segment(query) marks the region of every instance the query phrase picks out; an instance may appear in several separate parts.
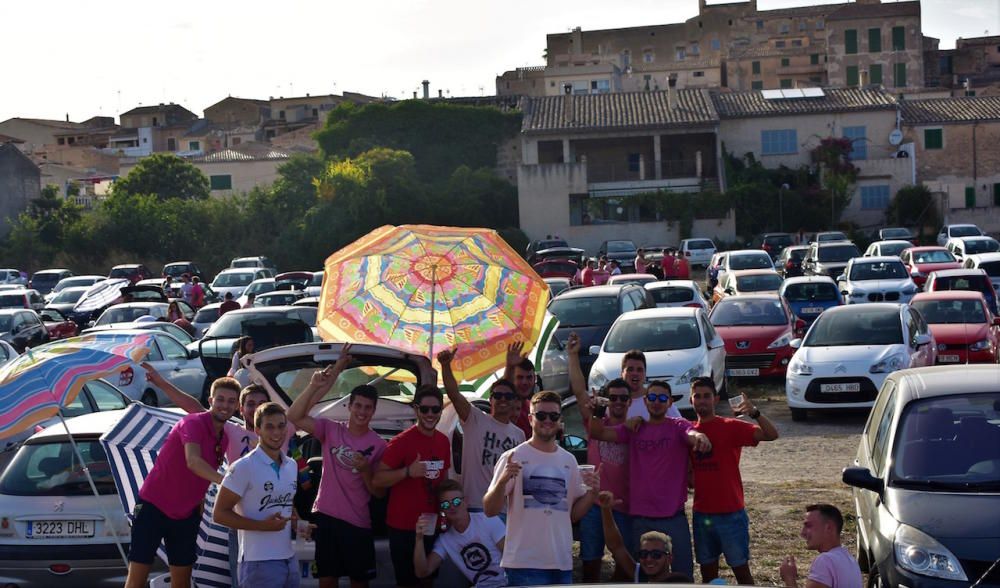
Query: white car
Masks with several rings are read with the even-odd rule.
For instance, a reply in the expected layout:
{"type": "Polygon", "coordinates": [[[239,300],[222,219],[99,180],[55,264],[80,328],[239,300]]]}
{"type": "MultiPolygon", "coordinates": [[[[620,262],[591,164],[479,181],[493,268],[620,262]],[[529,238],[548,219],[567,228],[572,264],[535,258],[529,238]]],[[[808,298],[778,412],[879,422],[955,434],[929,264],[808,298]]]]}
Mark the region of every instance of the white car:
{"type": "Polygon", "coordinates": [[[963,237],[978,236],[985,235],[980,228],[973,224],[952,224],[950,225],[944,225],[939,232],[936,240],[938,246],[945,246],[950,239],[963,237]]]}
{"type": "Polygon", "coordinates": [[[313,297],[314,296],[318,297],[321,293],[324,274],[324,271],[313,272],[313,277],[309,282],[305,290],[307,296],[313,297]]]}
{"type": "Polygon", "coordinates": [[[987,236],[979,236],[977,237],[968,237],[954,238],[948,241],[945,246],[955,257],[961,263],[967,256],[975,254],[994,253],[1000,251],[1000,244],[997,240],[987,236]]]}
{"type": "Polygon", "coordinates": [[[54,297],[60,292],[67,288],[74,287],[89,287],[96,283],[106,280],[107,276],[95,275],[84,275],[82,276],[73,276],[61,279],[56,284],[50,293],[45,297],[47,301],[51,302],[54,297]]]}
{"type": "Polygon", "coordinates": [[[886,240],[884,241],[878,241],[871,243],[864,253],[864,257],[894,256],[898,257],[903,250],[913,247],[911,242],[903,240],[886,240]]]}
{"type": "Polygon", "coordinates": [[[211,284],[211,288],[221,299],[224,298],[225,294],[231,292],[235,298],[239,298],[247,287],[254,281],[270,277],[265,270],[258,268],[241,268],[237,269],[226,269],[219,273],[211,284]]]}
{"type": "Polygon", "coordinates": [[[717,248],[715,244],[711,239],[705,238],[693,238],[680,241],[678,248],[688,262],[690,267],[701,266],[707,266],[712,257],[717,252],[717,248]]]}
{"type": "Polygon", "coordinates": [[[27,276],[22,274],[21,270],[13,269],[0,269],[0,284],[8,284],[26,286],[28,282],[27,276]]]}
{"type": "Polygon", "coordinates": [[[774,264],[772,259],[768,253],[759,249],[747,249],[726,252],[725,256],[721,258],[717,278],[718,282],[722,283],[724,277],[727,272],[737,270],[766,269],[775,270],[774,264]]]}
{"type": "Polygon", "coordinates": [[[993,286],[996,291],[1000,292],[1000,252],[988,253],[969,255],[965,258],[962,267],[966,269],[982,269],[987,273],[993,286]]]}
{"type": "Polygon", "coordinates": [[[640,273],[631,273],[627,274],[620,274],[612,276],[608,280],[607,285],[613,285],[634,284],[642,286],[648,283],[654,282],[658,280],[657,276],[652,274],[640,273]]]}
{"type": "Polygon", "coordinates": [[[726,353],[723,341],[712,326],[704,310],[700,308],[679,307],[643,309],[622,314],[612,325],[602,345],[590,347],[590,355],[598,355],[589,375],[588,387],[599,389],[620,375],[622,358],[628,350],[639,349],[645,353],[647,380],[663,380],[668,382],[675,393],[683,394],[677,405],[678,409],[691,409],[690,401],[686,393],[693,378],[710,376],[715,381],[717,390],[722,391],[724,386],[726,353]]]}
{"type": "Polygon", "coordinates": [[[936,346],[928,325],[921,315],[907,304],[889,303],[875,303],[863,305],[834,307],[824,311],[811,326],[805,338],[792,340],[791,346],[797,349],[788,366],[786,380],[786,398],[794,420],[805,420],[808,411],[835,408],[866,408],[871,407],[886,376],[901,369],[934,365],[936,358],[936,346]]]}
{"type": "MultiPolygon", "coordinates": [[[[93,326],[104,326],[119,323],[131,323],[144,316],[151,316],[156,319],[165,318],[170,304],[162,302],[132,302],[113,305],[104,311],[93,326]]],[[[194,318],[194,309],[184,301],[176,300],[184,318],[190,321],[194,318]]]]}
{"type": "MultiPolygon", "coordinates": [[[[276,290],[275,278],[261,278],[255,280],[249,284],[239,296],[234,295],[236,302],[243,306],[247,302],[249,294],[254,294],[258,296],[276,290]]],[[[224,299],[224,292],[222,296],[224,299]]]]}
{"type": "Polygon", "coordinates": [[[708,311],[708,304],[697,284],[692,280],[664,280],[644,284],[644,286],[652,295],[658,308],[675,307],[695,307],[708,311]]]}
{"type": "Polygon", "coordinates": [[[856,304],[870,302],[897,302],[908,303],[919,289],[913,281],[899,257],[893,256],[869,257],[855,258],[849,261],[845,270],[837,279],[838,288],[843,296],[846,304],[856,304]]]}

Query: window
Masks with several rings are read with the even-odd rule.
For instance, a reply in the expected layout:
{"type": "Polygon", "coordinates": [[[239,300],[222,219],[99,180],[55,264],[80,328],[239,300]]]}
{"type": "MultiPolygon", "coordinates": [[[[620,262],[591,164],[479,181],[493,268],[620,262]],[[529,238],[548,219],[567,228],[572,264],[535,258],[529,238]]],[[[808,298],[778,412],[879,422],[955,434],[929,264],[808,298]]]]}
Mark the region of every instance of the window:
{"type": "Polygon", "coordinates": [[[924,129],[924,149],[929,150],[943,149],[943,129],[937,128],[939,129],[924,129]]]}
{"type": "Polygon", "coordinates": [[[847,86],[859,86],[859,71],[858,66],[848,66],[846,69],[846,82],[847,86]]]}
{"type": "Polygon", "coordinates": [[[870,28],[868,31],[868,47],[869,53],[878,53],[882,51],[881,38],[881,28],[870,28]]]}
{"type": "Polygon", "coordinates": [[[188,144],[188,150],[193,151],[199,151],[200,149],[200,142],[198,141],[189,141],[188,144]]]}
{"type": "Polygon", "coordinates": [[[778,48],[785,48],[786,46],[786,41],[782,40],[779,40],[775,42],[775,47],[778,48]]]}
{"type": "Polygon", "coordinates": [[[809,79],[810,83],[817,84],[815,85],[819,85],[823,82],[822,81],[821,77],[817,76],[810,76],[809,79]]]}
{"type": "Polygon", "coordinates": [[[713,51],[718,51],[721,49],[721,45],[719,39],[715,38],[710,40],[710,46],[713,51]]]}
{"type": "Polygon", "coordinates": [[[283,120],[286,118],[286,114],[284,110],[280,110],[282,111],[279,111],[279,119],[283,120]]]}
{"type": "Polygon", "coordinates": [[[851,140],[853,148],[849,156],[853,160],[863,160],[867,158],[866,126],[843,127],[843,137],[851,140]]]}
{"type": "Polygon", "coordinates": [[[875,186],[860,186],[861,202],[861,208],[864,210],[884,210],[888,207],[890,196],[890,189],[888,185],[879,185],[875,186]]]}
{"type": "Polygon", "coordinates": [[[993,206],[1000,206],[1000,184],[995,183],[993,186],[993,206]]]}
{"type": "Polygon", "coordinates": [[[700,53],[700,47],[698,42],[692,42],[690,46],[690,53],[693,55],[699,55],[700,53]]]}
{"type": "Polygon", "coordinates": [[[694,71],[693,73],[693,77],[704,77],[704,71],[694,71]]]}
{"type": "Polygon", "coordinates": [[[181,344],[167,336],[157,336],[156,340],[165,358],[169,360],[188,360],[188,355],[186,350],[181,344]]]}
{"type": "Polygon", "coordinates": [[[888,442],[890,435],[890,425],[894,412],[896,388],[894,384],[890,382],[888,385],[892,388],[888,395],[881,395],[881,399],[880,406],[872,414],[878,416],[877,426],[873,441],[871,456],[875,472],[882,473],[886,457],[888,442]]]}
{"type": "MultiPolygon", "coordinates": [[[[653,63],[655,59],[655,55],[653,51],[649,50],[645,50],[643,53],[643,59],[644,63],[653,63]]],[[[683,49],[678,50],[683,54],[683,49]]],[[[683,57],[679,57],[679,59],[683,59],[683,57]]]]}
{"type": "Polygon", "coordinates": [[[851,29],[845,30],[845,54],[858,54],[858,41],[857,30],[851,29]]]}
{"type": "Polygon", "coordinates": [[[807,21],[801,19],[798,23],[798,31],[803,32],[807,30],[807,21]]]}
{"type": "Polygon", "coordinates": [[[571,93],[575,95],[585,95],[591,92],[587,81],[574,81],[571,85],[571,93]]]}
{"type": "Polygon", "coordinates": [[[761,71],[761,65],[759,61],[753,61],[751,64],[752,74],[755,75],[760,75],[761,71]]]}
{"type": "Polygon", "coordinates": [[[779,80],[779,87],[782,89],[789,89],[793,88],[793,81],[790,79],[783,79],[779,80]]]}
{"type": "Polygon", "coordinates": [[[675,59],[678,61],[683,61],[686,56],[686,47],[677,47],[675,51],[675,59]]]}
{"type": "Polygon", "coordinates": [[[167,139],[167,150],[170,151],[176,151],[176,139],[172,137],[167,139]]]}
{"type": "Polygon", "coordinates": [[[892,28],[892,49],[895,51],[903,51],[906,49],[905,44],[905,27],[901,26],[896,26],[892,28]]]}
{"type": "Polygon", "coordinates": [[[789,24],[787,23],[782,23],[779,28],[779,32],[782,34],[788,34],[790,29],[789,24]]]}
{"type": "Polygon", "coordinates": [[[976,191],[974,186],[967,186],[965,189],[965,208],[970,209],[975,208],[976,204],[976,191]]]}
{"type": "Polygon", "coordinates": [[[100,380],[94,380],[85,385],[90,394],[99,411],[115,410],[127,408],[127,403],[115,389],[100,380]]]}
{"type": "Polygon", "coordinates": [[[907,85],[906,72],[906,63],[895,63],[894,66],[894,87],[904,87],[907,85]]]}
{"type": "Polygon", "coordinates": [[[763,82],[761,81],[752,81],[751,84],[751,89],[754,90],[763,90],[763,82]]]}
{"type": "Polygon", "coordinates": [[[872,84],[883,84],[883,70],[881,64],[871,64],[869,67],[869,82],[872,84]]]}
{"type": "Polygon", "coordinates": [[[631,62],[630,58],[631,56],[629,50],[624,50],[621,54],[622,67],[625,68],[629,67],[631,62]]]}
{"type": "Polygon", "coordinates": [[[241,138],[239,137],[234,137],[232,140],[232,144],[233,146],[237,146],[241,144],[241,138]]]}
{"type": "Polygon", "coordinates": [[[156,127],[157,125],[158,127],[158,118],[156,117],[152,117],[152,126],[156,127]]]}
{"type": "Polygon", "coordinates": [[[819,60],[819,54],[811,54],[810,57],[810,64],[813,65],[817,65],[820,63],[819,60]]]}
{"type": "Polygon", "coordinates": [[[628,171],[633,172],[639,172],[640,170],[641,154],[637,153],[628,153],[628,171]]]}
{"type": "Polygon", "coordinates": [[[610,84],[609,80],[597,80],[595,81],[591,81],[591,93],[596,94],[610,93],[610,84]]]}
{"type": "Polygon", "coordinates": [[[793,47],[802,47],[803,43],[801,39],[792,39],[791,43],[793,47]]]}
{"type": "Polygon", "coordinates": [[[317,117],[318,115],[318,109],[314,108],[312,110],[312,115],[313,117],[317,117]]]}
{"type": "Polygon", "coordinates": [[[762,20],[757,20],[756,22],[756,26],[757,30],[763,30],[764,28],[764,21],[762,20]]]}
{"type": "Polygon", "coordinates": [[[761,151],[763,155],[795,154],[798,152],[797,131],[794,129],[786,129],[784,130],[767,130],[761,131],[761,151]]]}
{"type": "Polygon", "coordinates": [[[822,30],[825,28],[825,24],[824,19],[820,18],[821,19],[817,19],[816,24],[815,26],[816,30],[822,30]]]}
{"type": "Polygon", "coordinates": [[[976,95],[976,91],[974,90],[966,90],[965,94],[963,94],[967,97],[973,97],[976,95]]]}
{"type": "Polygon", "coordinates": [[[945,56],[941,56],[939,59],[939,73],[942,75],[951,75],[953,72],[953,56],[949,55],[945,56]]]}
{"type": "Polygon", "coordinates": [[[232,190],[232,179],[230,174],[226,174],[224,175],[214,175],[210,176],[210,190],[232,190]]]}
{"type": "Polygon", "coordinates": [[[780,63],[782,67],[788,67],[790,64],[790,59],[788,58],[781,58],[781,59],[780,63]]]}

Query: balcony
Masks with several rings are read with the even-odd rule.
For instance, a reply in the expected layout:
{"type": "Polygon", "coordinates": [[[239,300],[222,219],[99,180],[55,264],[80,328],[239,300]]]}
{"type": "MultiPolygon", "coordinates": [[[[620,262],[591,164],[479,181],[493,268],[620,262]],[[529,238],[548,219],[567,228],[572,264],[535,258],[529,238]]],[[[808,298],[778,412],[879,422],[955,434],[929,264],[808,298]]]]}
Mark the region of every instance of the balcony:
{"type": "Polygon", "coordinates": [[[624,163],[587,162],[587,181],[590,194],[596,196],[616,196],[629,195],[660,190],[671,191],[697,191],[702,188],[704,171],[697,159],[684,159],[680,160],[663,160],[654,163],[660,167],[659,178],[655,172],[655,168],[649,170],[642,159],[637,165],[624,163]]]}

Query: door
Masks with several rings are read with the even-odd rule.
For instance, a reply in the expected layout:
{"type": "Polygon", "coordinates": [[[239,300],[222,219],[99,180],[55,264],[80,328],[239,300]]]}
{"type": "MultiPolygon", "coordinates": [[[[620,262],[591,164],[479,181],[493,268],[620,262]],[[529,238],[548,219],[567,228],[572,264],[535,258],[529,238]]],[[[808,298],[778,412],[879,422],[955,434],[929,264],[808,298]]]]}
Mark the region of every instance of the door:
{"type": "Polygon", "coordinates": [[[930,332],[929,326],[923,316],[918,312],[910,308],[908,311],[911,317],[917,337],[921,335],[931,338],[931,342],[925,345],[920,346],[916,351],[916,357],[913,363],[914,366],[930,366],[936,363],[937,350],[936,345],[930,332]]]}
{"type": "Polygon", "coordinates": [[[200,396],[206,375],[199,359],[192,359],[186,349],[178,342],[166,333],[156,333],[154,336],[161,352],[165,369],[161,370],[157,368],[164,377],[179,389],[197,398],[200,396]]]}

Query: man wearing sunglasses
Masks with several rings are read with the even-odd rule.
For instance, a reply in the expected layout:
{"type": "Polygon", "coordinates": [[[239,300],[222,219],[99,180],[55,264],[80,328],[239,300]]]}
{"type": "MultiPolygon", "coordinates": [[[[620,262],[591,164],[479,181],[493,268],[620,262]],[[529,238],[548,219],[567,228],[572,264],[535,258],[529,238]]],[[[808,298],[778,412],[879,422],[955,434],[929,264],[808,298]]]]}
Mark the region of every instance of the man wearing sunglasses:
{"type": "Polygon", "coordinates": [[[572,583],[572,524],[582,518],[591,507],[600,487],[599,472],[580,473],[575,457],[557,445],[556,438],[561,422],[561,399],[557,393],[542,390],[531,398],[532,436],[530,440],[503,454],[497,463],[491,485],[484,499],[484,508],[486,516],[496,516],[507,506],[507,534],[501,563],[509,586],[531,586],[572,583]]]}
{"type": "Polygon", "coordinates": [[[419,577],[428,577],[446,560],[450,559],[462,572],[474,588],[497,588],[506,586],[505,576],[499,565],[506,531],[503,522],[498,517],[488,517],[482,512],[470,512],[466,498],[460,484],[454,480],[445,480],[438,488],[437,495],[440,502],[440,510],[447,523],[448,531],[439,536],[431,553],[427,554],[423,544],[426,521],[419,519],[416,530],[416,545],[413,552],[414,568],[419,577]]]}
{"type": "Polygon", "coordinates": [[[742,447],[754,447],[761,441],[771,441],[778,438],[778,432],[773,423],[745,397],[735,412],[755,420],[757,424],[737,419],[716,416],[715,409],[719,397],[712,378],[696,378],[691,382],[690,401],[698,417],[695,429],[705,434],[712,443],[712,452],[691,454],[694,485],[693,526],[696,558],[700,566],[702,582],[708,582],[718,577],[719,557],[724,555],[738,582],[750,585],[754,583],[749,564],[749,520],[745,511],[744,494],[739,467],[742,447]]]}
{"type": "Polygon", "coordinates": [[[673,539],[673,560],[675,570],[689,577],[693,577],[693,559],[690,531],[684,508],[687,498],[689,450],[705,452],[711,451],[711,443],[707,436],[693,429],[693,425],[687,419],[667,417],[667,410],[672,402],[672,394],[669,384],[663,381],[654,381],[649,384],[645,402],[649,415],[648,421],[635,420],[635,431],[626,424],[607,428],[597,417],[590,420],[591,437],[595,439],[629,444],[630,454],[629,510],[632,517],[632,534],[635,541],[648,531],[660,531],[673,539]]]}
{"type": "Polygon", "coordinates": [[[614,518],[612,508],[621,501],[610,492],[601,491],[598,500],[607,546],[618,566],[630,570],[630,577],[634,583],[691,583],[692,579],[676,572],[671,572],[672,554],[672,543],[670,537],[660,532],[652,531],[643,534],[639,541],[638,560],[632,557],[630,550],[626,548],[624,540],[614,518]]]}
{"type": "MultiPolygon", "coordinates": [[[[644,353],[638,349],[632,349],[623,356],[621,362],[621,377],[628,384],[632,400],[628,410],[627,418],[641,417],[645,420],[649,420],[649,413],[643,400],[647,393],[646,379],[647,375],[646,370],[647,365],[644,353]]],[[[668,409],[667,416],[677,418],[682,416],[678,409],[671,403],[668,409]]]]}
{"type": "Polygon", "coordinates": [[[495,381],[490,387],[490,415],[486,414],[471,404],[461,393],[451,365],[456,350],[440,351],[438,358],[445,390],[461,422],[463,432],[462,443],[462,483],[468,508],[474,512],[482,512],[482,499],[490,484],[496,462],[503,453],[524,442],[524,432],[510,421],[519,412],[521,403],[511,382],[503,379],[495,381]]]}
{"type": "Polygon", "coordinates": [[[421,513],[439,512],[435,488],[447,478],[450,465],[450,445],[447,437],[435,429],[441,417],[443,398],[441,391],[433,385],[423,385],[416,390],[412,403],[416,418],[416,424],[394,437],[388,444],[376,471],[373,481],[374,487],[387,488],[392,487],[388,501],[386,521],[390,550],[397,586],[430,585],[429,581],[419,579],[415,574],[412,556],[416,539],[414,530],[421,513]]]}

